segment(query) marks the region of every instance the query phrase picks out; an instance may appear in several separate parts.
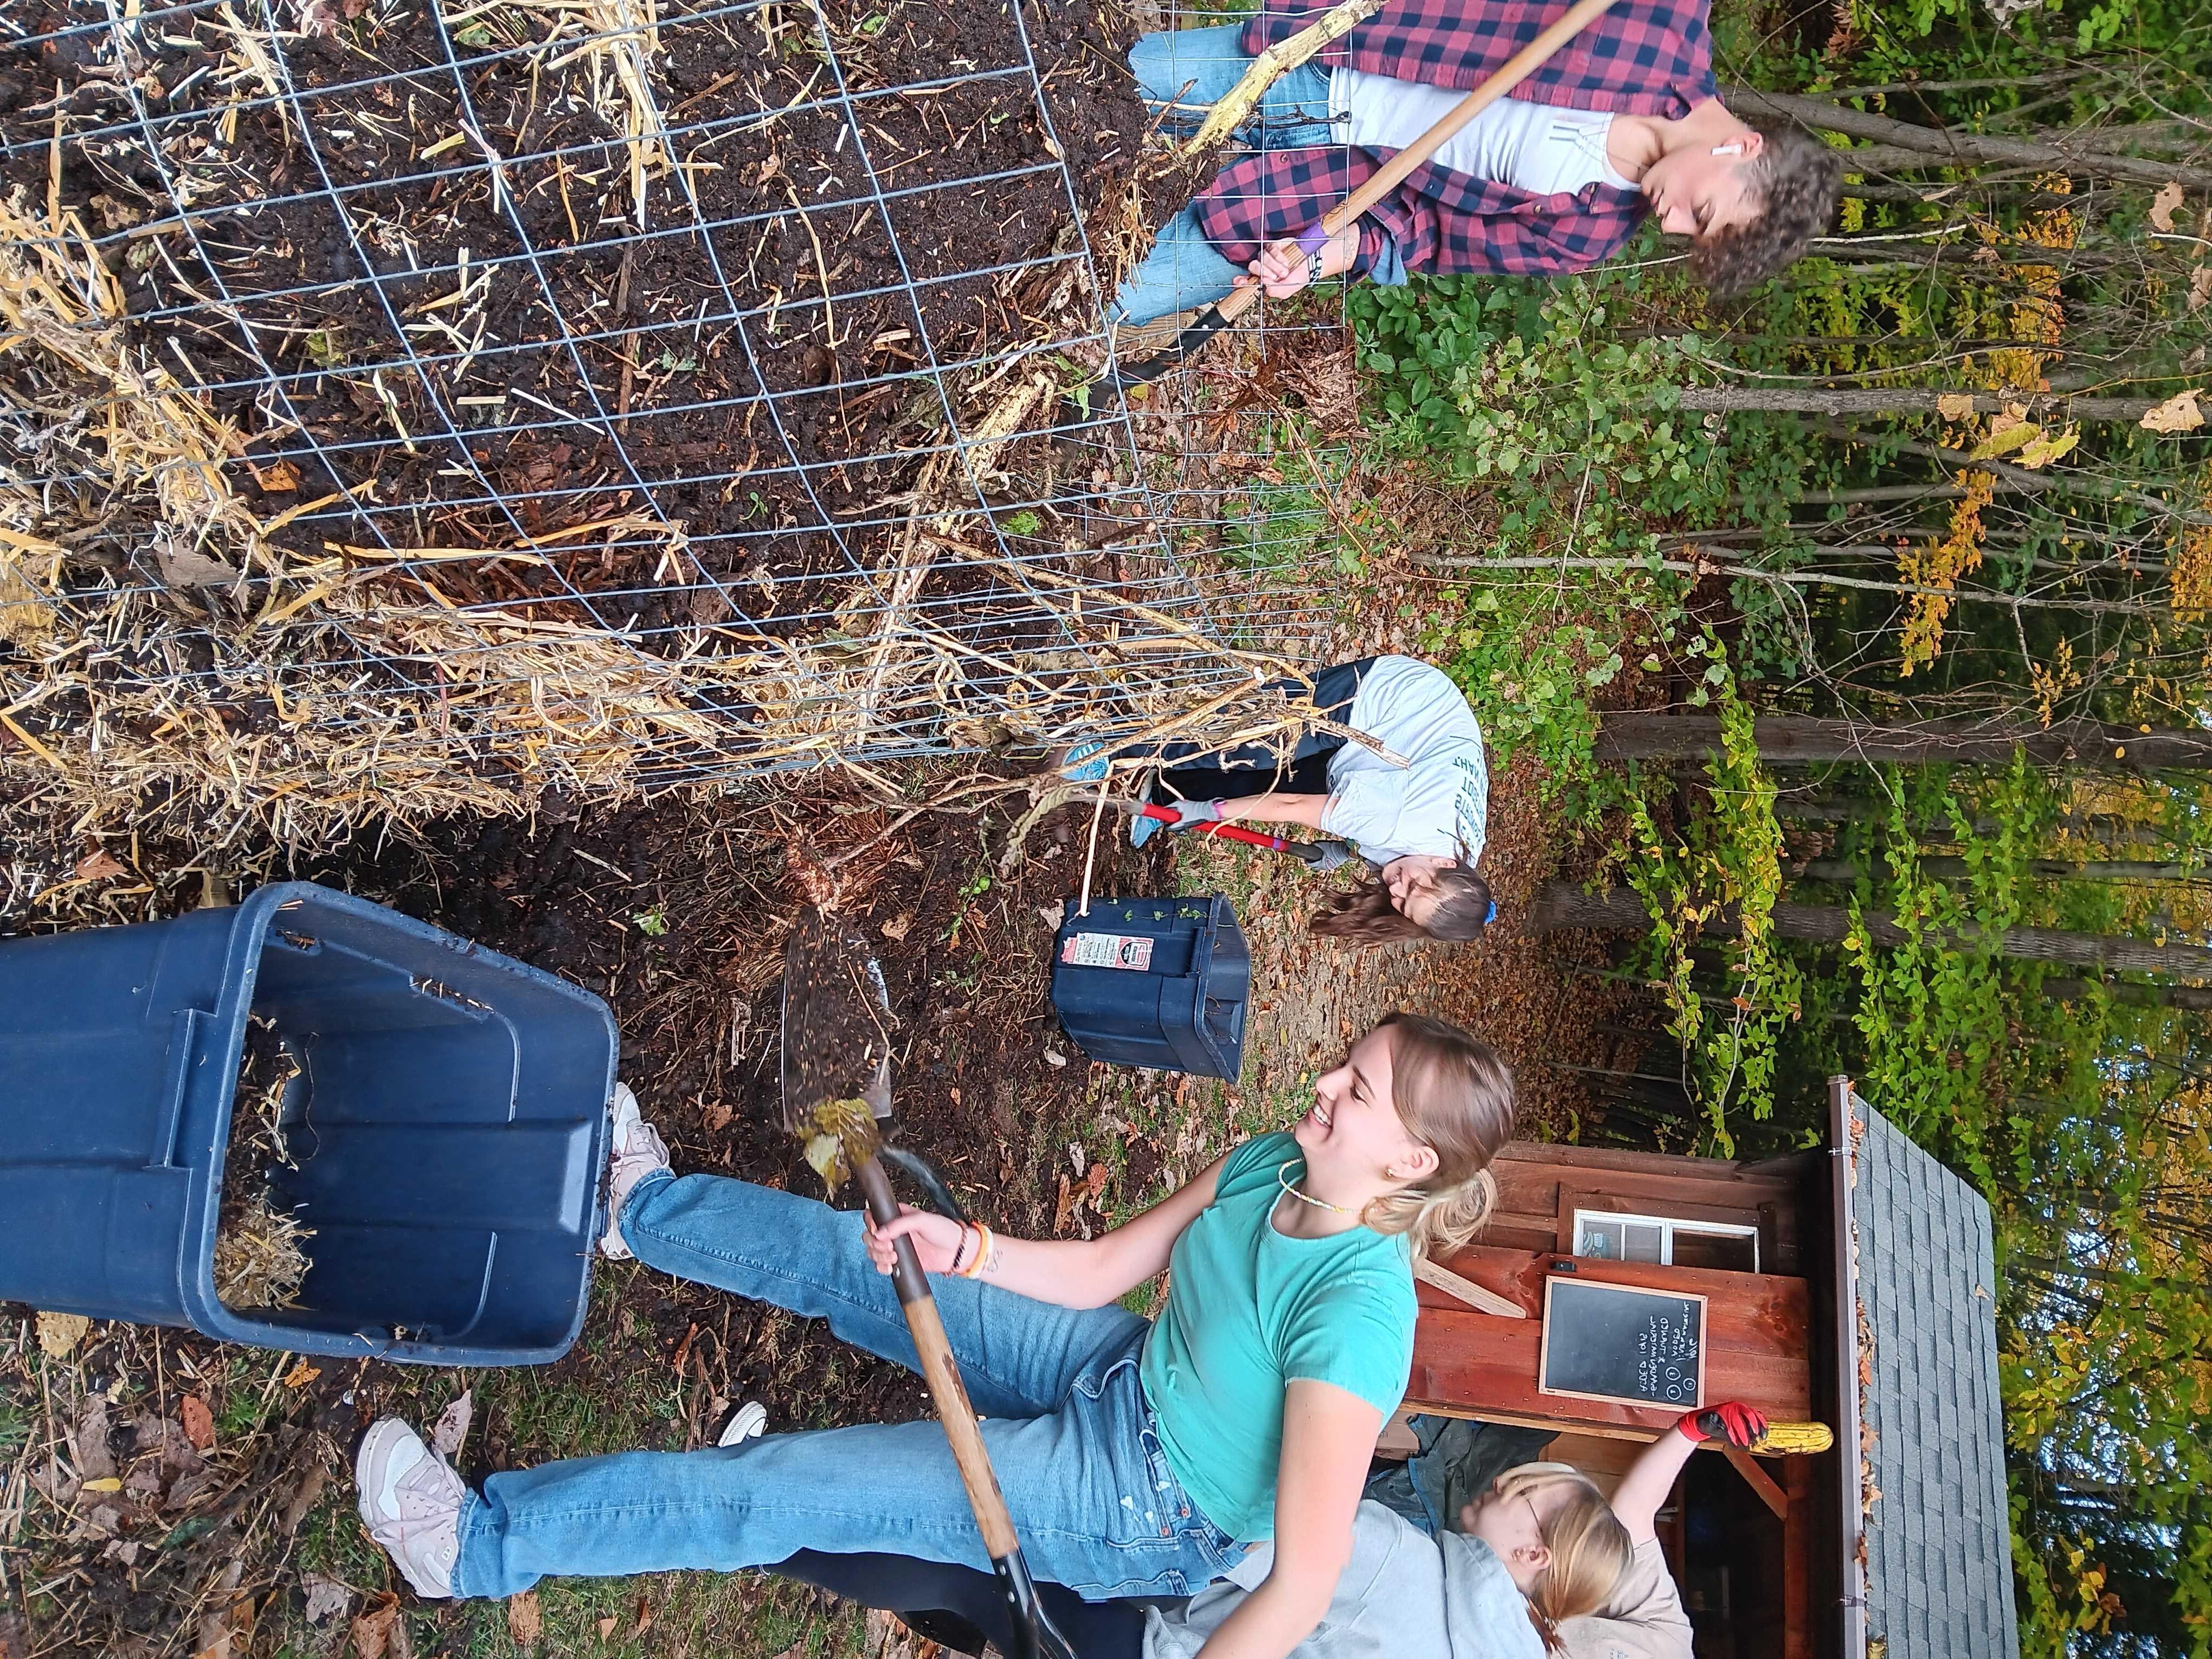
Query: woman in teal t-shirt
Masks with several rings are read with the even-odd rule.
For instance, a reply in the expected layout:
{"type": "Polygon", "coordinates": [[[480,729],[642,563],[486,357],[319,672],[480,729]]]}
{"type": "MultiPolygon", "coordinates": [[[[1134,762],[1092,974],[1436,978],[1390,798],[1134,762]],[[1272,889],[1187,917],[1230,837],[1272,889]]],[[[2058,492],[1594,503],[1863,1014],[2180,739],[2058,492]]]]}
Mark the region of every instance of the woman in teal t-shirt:
{"type": "MultiPolygon", "coordinates": [[[[1487,1165],[1513,1132],[1513,1081],[1494,1051],[1443,1022],[1395,1014],[1355,1043],[1291,1130],[1246,1141],[1158,1206],[1097,1240],[1031,1242],[911,1210],[878,1234],[857,1214],[740,1181],[674,1174],[629,1090],[617,1089],[609,1253],[830,1322],[840,1336],[912,1367],[917,1361],[887,1277],[894,1236],[909,1236],[937,1285],[938,1304],[1032,1571],[1092,1599],[1188,1593],[1227,1569],[1248,1542],[1273,1538],[1273,1570],[1206,1640],[1207,1659],[1282,1659],[1321,1620],[1352,1547],[1352,1520],[1376,1436],[1408,1382],[1414,1325],[1413,1257],[1455,1247],[1479,1228],[1495,1194],[1487,1165]],[[1171,1285],[1156,1324],[1114,1304],[1166,1268],[1171,1285]]],[[[490,1476],[477,1495],[404,1422],[388,1418],[372,1426],[356,1460],[362,1518],[421,1595],[507,1597],[556,1573],[605,1576],[685,1568],[730,1571],[782,1561],[797,1552],[882,1553],[988,1566],[943,1431],[930,1421],[768,1436],[727,1449],[570,1460],[490,1476]]]]}

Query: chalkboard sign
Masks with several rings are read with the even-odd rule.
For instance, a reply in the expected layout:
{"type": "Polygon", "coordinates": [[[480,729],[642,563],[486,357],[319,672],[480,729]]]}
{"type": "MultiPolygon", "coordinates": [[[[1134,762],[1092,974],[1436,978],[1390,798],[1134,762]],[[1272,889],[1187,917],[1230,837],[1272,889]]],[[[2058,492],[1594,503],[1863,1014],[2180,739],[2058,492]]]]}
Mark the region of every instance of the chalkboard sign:
{"type": "Polygon", "coordinates": [[[1684,1410],[1703,1406],[1702,1351],[1706,1301],[1705,1297],[1556,1276],[1547,1279],[1539,1382],[1542,1393],[1684,1410]]]}

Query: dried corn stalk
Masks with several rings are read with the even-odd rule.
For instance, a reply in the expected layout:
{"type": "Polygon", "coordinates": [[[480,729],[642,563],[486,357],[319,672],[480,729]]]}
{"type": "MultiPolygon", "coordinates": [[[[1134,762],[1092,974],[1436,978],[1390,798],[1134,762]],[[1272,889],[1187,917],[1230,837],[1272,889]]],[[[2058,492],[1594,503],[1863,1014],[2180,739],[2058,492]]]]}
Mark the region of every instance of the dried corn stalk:
{"type": "Polygon", "coordinates": [[[1243,124],[1276,80],[1291,70],[1303,64],[1324,46],[1346,34],[1380,9],[1382,0],[1343,0],[1314,23],[1264,50],[1226,95],[1218,101],[1182,153],[1194,157],[1223,140],[1243,124]]]}

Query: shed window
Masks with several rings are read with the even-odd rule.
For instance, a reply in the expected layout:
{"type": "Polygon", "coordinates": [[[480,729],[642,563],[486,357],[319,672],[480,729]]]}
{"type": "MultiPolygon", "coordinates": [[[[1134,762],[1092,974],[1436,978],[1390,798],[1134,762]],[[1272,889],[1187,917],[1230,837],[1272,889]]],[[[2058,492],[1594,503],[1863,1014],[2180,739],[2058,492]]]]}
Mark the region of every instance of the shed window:
{"type": "Polygon", "coordinates": [[[1756,1226],[1719,1222],[1677,1220],[1673,1218],[1579,1209],[1575,1212],[1577,1255],[1630,1262],[1748,1272],[1759,1272],[1756,1226]]]}

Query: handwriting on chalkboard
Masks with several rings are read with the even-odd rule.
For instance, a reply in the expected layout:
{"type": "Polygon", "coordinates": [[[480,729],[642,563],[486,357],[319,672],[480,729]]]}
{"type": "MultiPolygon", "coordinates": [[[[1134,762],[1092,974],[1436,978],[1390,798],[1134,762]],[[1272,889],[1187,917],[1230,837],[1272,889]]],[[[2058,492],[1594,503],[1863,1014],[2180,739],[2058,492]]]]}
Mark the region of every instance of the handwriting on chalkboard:
{"type": "Polygon", "coordinates": [[[1547,1280],[1538,1386],[1545,1393],[1686,1409],[1702,1404],[1705,1297],[1702,1295],[1556,1277],[1547,1280]]]}
{"type": "Polygon", "coordinates": [[[1699,1348],[1698,1330],[1702,1309],[1655,1312],[1647,1318],[1638,1335],[1638,1391],[1643,1397],[1688,1405],[1695,1390],[1699,1348]]]}

